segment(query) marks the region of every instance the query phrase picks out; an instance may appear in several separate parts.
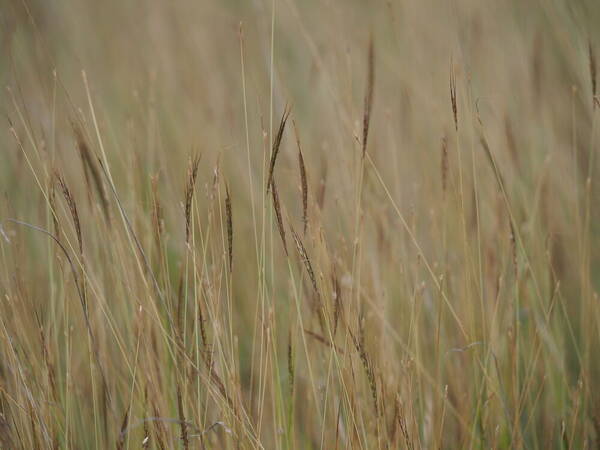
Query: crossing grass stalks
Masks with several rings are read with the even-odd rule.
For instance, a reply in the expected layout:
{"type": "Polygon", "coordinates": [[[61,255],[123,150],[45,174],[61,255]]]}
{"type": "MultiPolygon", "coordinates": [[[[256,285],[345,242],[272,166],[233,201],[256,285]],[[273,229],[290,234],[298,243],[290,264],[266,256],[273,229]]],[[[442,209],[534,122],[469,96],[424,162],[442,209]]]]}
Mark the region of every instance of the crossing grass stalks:
{"type": "Polygon", "coordinates": [[[0,6],[0,79],[3,86],[0,183],[0,448],[237,449],[597,448],[600,438],[600,295],[600,215],[597,53],[600,37],[600,3],[588,0],[543,2],[464,0],[302,2],[295,0],[215,1],[21,0],[0,6]]]}

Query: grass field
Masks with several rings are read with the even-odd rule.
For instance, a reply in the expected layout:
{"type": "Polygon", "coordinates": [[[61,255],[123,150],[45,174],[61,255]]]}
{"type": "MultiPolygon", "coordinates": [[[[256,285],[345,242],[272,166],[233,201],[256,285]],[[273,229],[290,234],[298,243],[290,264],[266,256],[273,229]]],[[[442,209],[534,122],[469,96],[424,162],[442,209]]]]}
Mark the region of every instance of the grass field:
{"type": "Polygon", "coordinates": [[[0,447],[6,449],[193,449],[600,448],[600,102],[596,60],[600,58],[600,4],[595,0],[323,0],[77,0],[0,0],[0,428],[0,447]]]}

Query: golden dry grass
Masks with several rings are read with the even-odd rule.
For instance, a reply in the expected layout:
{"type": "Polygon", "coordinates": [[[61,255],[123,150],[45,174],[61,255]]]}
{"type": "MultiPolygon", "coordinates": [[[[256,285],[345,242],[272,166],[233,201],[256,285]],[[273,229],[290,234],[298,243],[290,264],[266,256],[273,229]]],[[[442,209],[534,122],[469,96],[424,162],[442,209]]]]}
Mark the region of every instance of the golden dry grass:
{"type": "Polygon", "coordinates": [[[0,0],[0,79],[3,88],[0,181],[0,446],[12,448],[287,448],[597,448],[600,444],[600,361],[595,351],[600,343],[600,259],[597,62],[600,45],[600,5],[594,0],[306,1],[0,0]]]}

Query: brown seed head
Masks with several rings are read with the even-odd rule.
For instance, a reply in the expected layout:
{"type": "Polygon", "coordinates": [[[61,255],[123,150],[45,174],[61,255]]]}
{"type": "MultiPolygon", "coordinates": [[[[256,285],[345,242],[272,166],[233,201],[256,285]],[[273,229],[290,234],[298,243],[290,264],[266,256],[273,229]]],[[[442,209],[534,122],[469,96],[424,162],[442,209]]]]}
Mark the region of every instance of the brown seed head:
{"type": "Polygon", "coordinates": [[[375,59],[373,38],[371,37],[369,43],[368,55],[367,82],[366,92],[364,100],[363,125],[362,148],[362,153],[363,159],[366,153],[367,145],[373,100],[375,71],[374,66],[375,59]]]}

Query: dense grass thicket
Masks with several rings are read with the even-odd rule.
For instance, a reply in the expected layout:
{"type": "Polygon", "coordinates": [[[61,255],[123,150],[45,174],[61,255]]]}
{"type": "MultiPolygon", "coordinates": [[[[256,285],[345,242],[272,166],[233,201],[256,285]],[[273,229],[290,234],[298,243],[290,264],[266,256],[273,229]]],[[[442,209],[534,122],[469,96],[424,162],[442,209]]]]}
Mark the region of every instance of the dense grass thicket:
{"type": "Polygon", "coordinates": [[[595,0],[373,0],[200,0],[0,0],[0,447],[4,449],[194,449],[599,448],[600,442],[600,103],[597,75],[600,53],[600,4],[595,0]]]}

